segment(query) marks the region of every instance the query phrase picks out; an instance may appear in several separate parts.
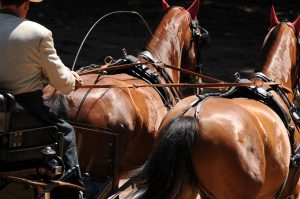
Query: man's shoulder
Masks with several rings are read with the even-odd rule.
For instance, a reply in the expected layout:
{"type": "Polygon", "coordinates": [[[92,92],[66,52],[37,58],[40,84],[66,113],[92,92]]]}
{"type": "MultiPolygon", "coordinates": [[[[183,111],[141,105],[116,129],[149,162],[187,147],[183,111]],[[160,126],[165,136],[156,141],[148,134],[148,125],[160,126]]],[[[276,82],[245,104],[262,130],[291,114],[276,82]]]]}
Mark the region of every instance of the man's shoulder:
{"type": "Polygon", "coordinates": [[[44,32],[49,32],[51,31],[42,25],[36,22],[35,22],[28,20],[24,20],[22,24],[22,26],[23,28],[31,31],[35,33],[36,34],[43,35],[46,33],[44,32]]]}
{"type": "Polygon", "coordinates": [[[0,20],[2,20],[1,23],[6,24],[7,24],[6,28],[10,28],[12,27],[25,29],[29,30],[45,32],[45,31],[49,31],[47,28],[40,24],[36,22],[25,19],[8,14],[2,13],[0,13],[0,20]]]}

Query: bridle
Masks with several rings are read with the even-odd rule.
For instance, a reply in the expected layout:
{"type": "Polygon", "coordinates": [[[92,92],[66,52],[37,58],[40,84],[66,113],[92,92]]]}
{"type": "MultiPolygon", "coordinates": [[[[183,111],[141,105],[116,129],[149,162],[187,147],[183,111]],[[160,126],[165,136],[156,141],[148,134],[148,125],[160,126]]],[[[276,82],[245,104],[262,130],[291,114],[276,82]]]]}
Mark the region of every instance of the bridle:
{"type": "MultiPolygon", "coordinates": [[[[192,31],[192,35],[190,43],[190,48],[192,47],[192,43],[195,42],[196,54],[196,63],[195,72],[200,74],[202,71],[202,65],[203,67],[201,53],[201,48],[205,42],[207,42],[208,37],[209,39],[209,35],[208,31],[201,27],[197,19],[193,19],[190,23],[190,27],[192,31]],[[203,32],[205,33],[201,33],[201,30],[205,31],[203,32]]],[[[199,82],[199,76],[193,76],[192,78],[192,82],[195,83],[195,82],[199,82]]],[[[199,88],[196,89],[196,94],[201,94],[201,89],[199,88]]]]}
{"type": "Polygon", "coordinates": [[[191,20],[190,27],[192,31],[191,43],[192,44],[192,42],[195,42],[196,46],[196,68],[195,72],[200,73],[201,73],[202,69],[201,51],[201,47],[205,40],[206,39],[210,36],[209,35],[208,31],[207,31],[199,25],[199,23],[197,19],[193,19],[195,20],[191,20]],[[203,32],[205,33],[201,33],[201,30],[205,31],[203,32]]]}

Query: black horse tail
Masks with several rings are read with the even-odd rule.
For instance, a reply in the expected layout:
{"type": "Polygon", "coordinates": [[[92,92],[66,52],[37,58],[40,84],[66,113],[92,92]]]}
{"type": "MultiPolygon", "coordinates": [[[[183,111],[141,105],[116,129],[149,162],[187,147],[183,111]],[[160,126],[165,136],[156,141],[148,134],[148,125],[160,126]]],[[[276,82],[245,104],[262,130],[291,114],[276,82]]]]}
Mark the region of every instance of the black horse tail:
{"type": "Polygon", "coordinates": [[[191,147],[197,135],[198,129],[197,121],[194,117],[186,116],[179,116],[172,120],[161,133],[161,137],[155,147],[153,152],[147,162],[140,168],[134,171],[132,178],[137,187],[137,191],[126,198],[157,199],[168,199],[177,198],[182,184],[184,180],[188,182],[190,186],[195,186],[197,185],[192,164],[191,155],[191,147]]]}

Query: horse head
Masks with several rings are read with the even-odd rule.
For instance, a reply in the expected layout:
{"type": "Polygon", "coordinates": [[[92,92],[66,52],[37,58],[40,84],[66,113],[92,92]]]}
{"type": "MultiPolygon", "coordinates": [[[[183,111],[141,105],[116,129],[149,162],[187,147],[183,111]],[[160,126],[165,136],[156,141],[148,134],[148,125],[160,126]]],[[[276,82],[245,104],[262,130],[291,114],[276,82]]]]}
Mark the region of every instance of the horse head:
{"type": "Polygon", "coordinates": [[[279,21],[273,6],[272,5],[271,13],[271,17],[269,31],[264,41],[262,49],[263,55],[263,62],[261,71],[270,78],[274,80],[279,80],[285,88],[292,89],[296,88],[299,80],[300,54],[300,46],[299,42],[300,28],[300,16],[293,22],[286,21],[282,22],[279,21]]]}
{"type": "MultiPolygon", "coordinates": [[[[199,0],[195,0],[191,6],[187,9],[180,7],[170,7],[167,2],[163,0],[163,8],[165,9],[165,13],[151,39],[147,44],[146,49],[151,52],[156,59],[166,64],[196,72],[200,72],[201,68],[201,51],[203,38],[204,38],[209,34],[206,32],[202,34],[197,18],[200,3],[199,0]]],[[[192,77],[188,75],[181,74],[177,71],[167,70],[174,83],[185,82],[193,83],[202,81],[198,78],[192,77]]]]}

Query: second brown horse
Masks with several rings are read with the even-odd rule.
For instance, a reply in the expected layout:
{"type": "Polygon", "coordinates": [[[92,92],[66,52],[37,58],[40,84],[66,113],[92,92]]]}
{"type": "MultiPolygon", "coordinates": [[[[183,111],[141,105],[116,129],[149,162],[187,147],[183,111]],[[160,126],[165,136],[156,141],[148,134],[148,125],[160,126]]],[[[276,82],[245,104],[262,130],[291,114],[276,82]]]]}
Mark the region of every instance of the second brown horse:
{"type": "MultiPolygon", "coordinates": [[[[291,160],[292,153],[295,149],[292,143],[294,137],[296,146],[300,143],[298,125],[290,113],[294,109],[291,105],[295,98],[292,89],[298,88],[300,65],[300,52],[298,40],[300,31],[300,15],[295,22],[279,22],[273,9],[270,31],[266,37],[263,47],[263,63],[260,76],[265,79],[264,75],[273,80],[280,80],[282,86],[265,88],[260,94],[264,93],[269,97],[273,96],[278,103],[284,111],[277,111],[259,100],[249,99],[256,94],[253,92],[247,97],[231,97],[213,94],[205,96],[194,96],[188,97],[179,102],[169,111],[164,119],[160,128],[160,137],[151,157],[147,162],[137,173],[134,178],[137,183],[138,190],[129,197],[146,199],[159,198],[175,198],[186,199],[196,198],[196,194],[200,191],[201,198],[210,198],[223,199],[286,198],[290,195],[298,196],[293,189],[292,181],[297,182],[299,176],[296,171],[294,176],[288,177],[289,171],[293,168],[291,160]],[[292,125],[295,129],[295,138],[293,134],[292,125]],[[287,113],[283,117],[282,112],[287,113]]],[[[258,89],[256,93],[262,88],[248,88],[244,89],[258,89]]]]}

